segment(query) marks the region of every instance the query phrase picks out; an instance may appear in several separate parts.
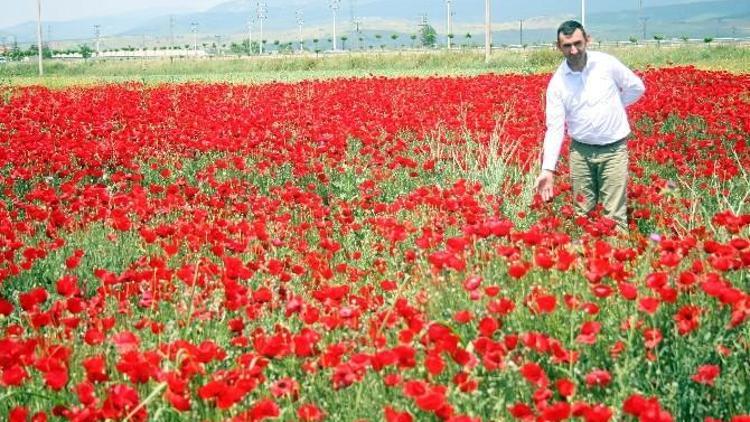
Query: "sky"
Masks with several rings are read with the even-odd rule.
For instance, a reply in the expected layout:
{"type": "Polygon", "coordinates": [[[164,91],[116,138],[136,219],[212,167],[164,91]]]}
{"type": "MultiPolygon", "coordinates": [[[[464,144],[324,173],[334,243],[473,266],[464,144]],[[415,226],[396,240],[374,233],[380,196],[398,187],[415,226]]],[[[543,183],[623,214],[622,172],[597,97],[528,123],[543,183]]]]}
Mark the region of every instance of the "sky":
{"type": "MultiPolygon", "coordinates": [[[[181,12],[203,11],[228,0],[41,0],[42,6],[42,20],[47,22],[64,21],[80,18],[85,18],[105,16],[134,12],[147,12],[153,15],[181,12]]],[[[37,0],[0,0],[0,28],[12,26],[23,22],[36,21],[37,17],[37,0]]],[[[683,3],[692,0],[643,0],[645,5],[651,5],[675,3],[683,3]]],[[[274,3],[282,7],[287,2],[290,6],[299,0],[264,0],[268,3],[274,3]]],[[[622,0],[623,8],[627,5],[634,7],[638,0],[622,0]]],[[[492,0],[493,5],[502,4],[504,0],[492,0]]],[[[596,6],[595,0],[588,0],[589,6],[596,6]]],[[[319,0],[322,4],[326,4],[328,0],[319,0]]],[[[245,0],[253,4],[255,0],[245,0]]],[[[462,0],[454,0],[455,3],[462,0]]]]}
{"type": "MultiPolygon", "coordinates": [[[[92,17],[154,9],[168,11],[181,10],[186,12],[204,10],[226,1],[227,0],[41,0],[42,10],[42,20],[47,21],[62,21],[85,17],[92,17]]],[[[0,0],[0,28],[9,26],[37,19],[37,0],[0,0]]]]}

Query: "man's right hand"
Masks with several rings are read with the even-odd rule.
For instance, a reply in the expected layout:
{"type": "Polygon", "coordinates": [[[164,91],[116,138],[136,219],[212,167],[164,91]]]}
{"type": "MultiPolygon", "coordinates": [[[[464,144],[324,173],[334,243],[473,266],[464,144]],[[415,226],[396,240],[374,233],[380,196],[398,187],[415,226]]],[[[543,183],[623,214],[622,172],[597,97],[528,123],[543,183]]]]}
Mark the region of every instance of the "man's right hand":
{"type": "Polygon", "coordinates": [[[554,172],[547,170],[542,170],[541,174],[540,174],[536,180],[536,190],[541,196],[544,201],[548,201],[552,199],[553,195],[554,177],[554,172]]]}

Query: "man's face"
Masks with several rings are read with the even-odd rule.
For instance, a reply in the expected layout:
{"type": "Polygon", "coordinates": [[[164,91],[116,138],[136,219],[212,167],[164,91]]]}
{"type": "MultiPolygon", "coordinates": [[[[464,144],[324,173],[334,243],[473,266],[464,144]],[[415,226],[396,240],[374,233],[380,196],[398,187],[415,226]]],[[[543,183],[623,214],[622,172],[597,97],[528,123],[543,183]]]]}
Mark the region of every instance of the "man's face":
{"type": "Polygon", "coordinates": [[[572,34],[568,35],[561,33],[558,36],[558,47],[572,68],[581,68],[585,65],[586,49],[587,43],[588,41],[580,29],[576,29],[572,34]]]}

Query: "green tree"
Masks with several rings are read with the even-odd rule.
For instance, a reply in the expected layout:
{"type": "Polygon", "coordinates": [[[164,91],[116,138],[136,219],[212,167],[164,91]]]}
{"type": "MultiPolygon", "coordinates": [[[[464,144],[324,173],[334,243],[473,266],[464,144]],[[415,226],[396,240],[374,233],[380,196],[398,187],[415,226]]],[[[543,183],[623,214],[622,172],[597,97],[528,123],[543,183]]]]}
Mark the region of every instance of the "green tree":
{"type": "Polygon", "coordinates": [[[253,42],[250,46],[249,40],[245,39],[239,44],[232,42],[230,46],[230,50],[233,54],[242,55],[249,55],[253,53],[258,51],[258,46],[257,42],[253,42]]]}
{"type": "Polygon", "coordinates": [[[93,49],[86,44],[83,44],[79,46],[79,50],[78,51],[84,59],[85,60],[86,60],[92,56],[93,50],[93,49]]]}
{"type": "Polygon", "coordinates": [[[346,36],[341,36],[340,38],[342,42],[342,50],[344,50],[346,49],[345,44],[348,39],[348,37],[346,36]]]}
{"type": "Polygon", "coordinates": [[[286,42],[279,45],[278,46],[278,50],[280,53],[289,54],[293,52],[293,43],[291,42],[286,42]]]}
{"type": "Polygon", "coordinates": [[[420,28],[420,31],[419,35],[422,46],[427,47],[432,47],[436,44],[437,36],[437,32],[431,25],[427,24],[420,28]]]}
{"type": "MultiPolygon", "coordinates": [[[[382,40],[382,35],[380,34],[375,34],[375,37],[377,41],[377,43],[380,43],[381,38],[382,40]]],[[[380,45],[381,50],[383,50],[385,46],[384,44],[380,44],[379,47],[380,45]]]]}
{"type": "Polygon", "coordinates": [[[656,40],[657,44],[657,47],[660,47],[661,43],[664,40],[664,36],[660,34],[657,34],[653,36],[654,40],[656,40]]]}
{"type": "Polygon", "coordinates": [[[26,55],[24,51],[18,47],[17,43],[14,43],[9,52],[8,51],[8,56],[10,60],[16,61],[20,60],[26,55]]]}

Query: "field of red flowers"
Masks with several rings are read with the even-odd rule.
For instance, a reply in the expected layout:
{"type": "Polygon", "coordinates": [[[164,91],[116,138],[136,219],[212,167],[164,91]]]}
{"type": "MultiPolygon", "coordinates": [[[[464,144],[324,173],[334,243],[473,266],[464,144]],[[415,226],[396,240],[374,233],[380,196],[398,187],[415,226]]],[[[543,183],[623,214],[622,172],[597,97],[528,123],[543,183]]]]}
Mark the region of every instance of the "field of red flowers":
{"type": "Polygon", "coordinates": [[[611,222],[597,215],[575,217],[564,175],[553,203],[542,203],[531,191],[544,131],[543,96],[549,75],[346,79],[249,86],[202,84],[146,86],[135,84],[65,88],[0,88],[0,413],[12,421],[191,420],[412,421],[541,420],[750,421],[750,76],[683,68],[645,70],[646,96],[629,110],[636,136],[631,142],[630,235],[616,235],[611,222]]]}

